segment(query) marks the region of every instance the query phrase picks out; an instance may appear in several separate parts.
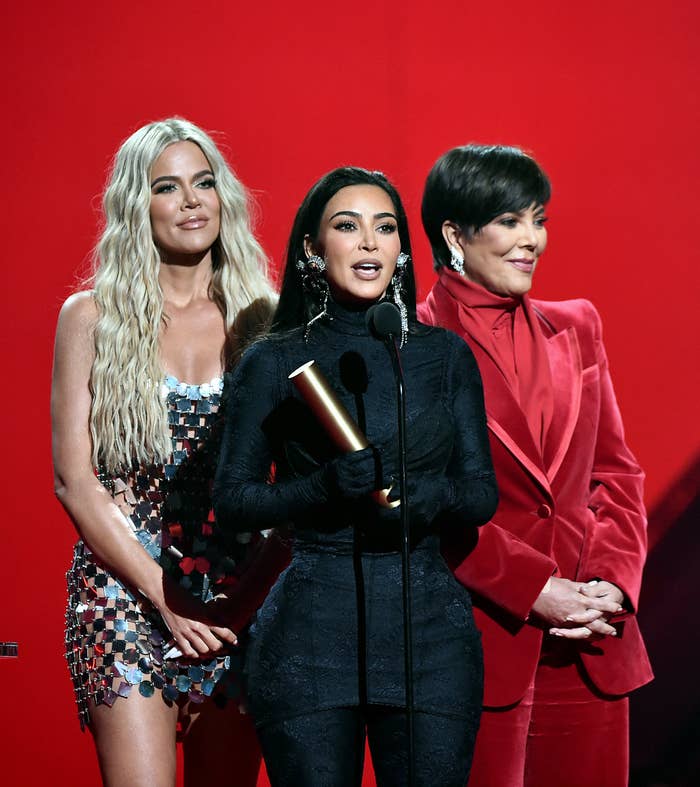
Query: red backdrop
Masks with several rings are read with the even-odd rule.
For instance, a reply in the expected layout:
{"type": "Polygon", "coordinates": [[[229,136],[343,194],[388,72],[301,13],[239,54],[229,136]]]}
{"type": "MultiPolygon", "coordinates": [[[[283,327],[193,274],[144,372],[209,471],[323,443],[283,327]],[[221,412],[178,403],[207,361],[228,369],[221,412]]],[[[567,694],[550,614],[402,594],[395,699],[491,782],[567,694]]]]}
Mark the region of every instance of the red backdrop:
{"type": "Polygon", "coordinates": [[[409,211],[421,294],[425,295],[434,275],[418,217],[422,183],[431,164],[447,148],[470,141],[514,143],[533,151],[553,180],[549,248],[538,271],[535,295],[546,298],[589,297],[603,313],[611,365],[630,443],[648,472],[648,503],[653,504],[698,451],[697,287],[699,266],[697,188],[700,177],[698,88],[700,14],[696,0],[677,0],[661,5],[629,0],[572,4],[552,0],[474,4],[460,0],[411,4],[401,0],[356,4],[303,3],[147,2],[132,4],[75,0],[71,4],[26,2],[5,10],[0,41],[4,67],[3,176],[9,174],[1,211],[5,308],[3,343],[6,437],[3,460],[3,547],[0,553],[0,641],[20,641],[20,659],[0,659],[4,731],[0,739],[1,780],[8,786],[98,784],[89,737],[80,735],[62,653],[64,578],[75,533],[52,496],[48,403],[53,330],[60,303],[71,290],[95,240],[100,195],[110,158],[122,139],[146,121],[176,114],[224,134],[231,162],[260,205],[259,236],[276,264],[281,260],[293,213],[310,184],[328,168],[349,163],[382,169],[397,183],[409,211]]]}

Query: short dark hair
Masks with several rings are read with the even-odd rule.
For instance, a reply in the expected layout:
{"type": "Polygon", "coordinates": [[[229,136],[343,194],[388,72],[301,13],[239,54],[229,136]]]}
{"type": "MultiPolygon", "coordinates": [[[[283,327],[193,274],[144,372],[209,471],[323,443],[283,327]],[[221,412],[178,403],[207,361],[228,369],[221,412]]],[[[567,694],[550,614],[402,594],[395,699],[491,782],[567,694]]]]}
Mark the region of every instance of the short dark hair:
{"type": "Polygon", "coordinates": [[[279,333],[307,324],[314,315],[313,310],[316,306],[307,296],[302,286],[300,273],[297,269],[297,261],[306,259],[304,240],[308,235],[313,243],[317,238],[324,209],[333,196],[344,187],[359,185],[369,185],[381,188],[391,199],[396,213],[398,233],[402,251],[409,256],[404,275],[404,300],[409,314],[409,324],[415,323],[416,291],[407,218],[401,199],[396,189],[382,172],[347,166],[335,169],[324,175],[308,192],[296,214],[287,247],[287,256],[278,305],[273,319],[272,332],[279,333]]]}
{"type": "Polygon", "coordinates": [[[437,160],[427,177],[423,196],[421,213],[423,225],[431,245],[436,269],[449,263],[450,254],[442,234],[442,226],[445,221],[452,221],[468,234],[472,236],[501,213],[524,210],[531,205],[545,205],[551,197],[551,186],[547,176],[535,160],[517,147],[469,144],[451,149],[437,160]]]}

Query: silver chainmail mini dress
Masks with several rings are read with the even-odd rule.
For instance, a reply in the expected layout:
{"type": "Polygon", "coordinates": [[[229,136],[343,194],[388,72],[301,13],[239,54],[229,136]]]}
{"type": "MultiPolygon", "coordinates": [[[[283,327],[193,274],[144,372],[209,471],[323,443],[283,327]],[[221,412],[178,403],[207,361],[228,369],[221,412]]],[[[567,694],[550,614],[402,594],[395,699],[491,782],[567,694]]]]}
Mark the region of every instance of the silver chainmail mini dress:
{"type": "MultiPolygon", "coordinates": [[[[219,412],[223,390],[222,377],[200,385],[188,385],[169,375],[163,383],[172,441],[172,453],[165,465],[137,466],[124,475],[97,474],[100,481],[109,490],[145,550],[182,586],[205,602],[238,579],[250,547],[250,536],[241,533],[229,542],[217,529],[211,509],[211,487],[219,448],[219,412]]],[[[68,591],[65,643],[66,653],[82,728],[90,722],[90,703],[109,705],[126,700],[136,691],[146,698],[156,695],[167,704],[186,699],[198,704],[210,698],[218,704],[240,700],[240,656],[237,649],[204,661],[167,657],[171,636],[161,616],[139,592],[125,585],[95,558],[83,541],[78,541],[67,577],[68,591]]]]}

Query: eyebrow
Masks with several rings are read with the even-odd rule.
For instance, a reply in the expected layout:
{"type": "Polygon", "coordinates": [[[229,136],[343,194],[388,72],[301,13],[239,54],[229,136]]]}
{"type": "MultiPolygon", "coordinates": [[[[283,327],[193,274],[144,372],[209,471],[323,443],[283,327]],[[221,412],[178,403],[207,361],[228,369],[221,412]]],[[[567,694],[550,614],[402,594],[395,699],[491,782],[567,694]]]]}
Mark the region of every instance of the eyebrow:
{"type": "MultiPolygon", "coordinates": [[[[151,182],[151,188],[158,183],[164,181],[179,181],[183,180],[179,177],[174,175],[165,175],[159,177],[155,179],[151,182]]],[[[207,169],[196,173],[192,178],[193,181],[205,175],[209,175],[213,176],[213,172],[207,169]]]]}
{"type": "MultiPolygon", "coordinates": [[[[338,216],[342,215],[346,215],[358,218],[362,218],[362,213],[357,211],[345,210],[341,210],[332,215],[328,220],[331,221],[338,216]]],[[[378,213],[373,216],[374,219],[388,218],[392,218],[398,222],[396,215],[390,212],[384,212],[378,213]]]]}

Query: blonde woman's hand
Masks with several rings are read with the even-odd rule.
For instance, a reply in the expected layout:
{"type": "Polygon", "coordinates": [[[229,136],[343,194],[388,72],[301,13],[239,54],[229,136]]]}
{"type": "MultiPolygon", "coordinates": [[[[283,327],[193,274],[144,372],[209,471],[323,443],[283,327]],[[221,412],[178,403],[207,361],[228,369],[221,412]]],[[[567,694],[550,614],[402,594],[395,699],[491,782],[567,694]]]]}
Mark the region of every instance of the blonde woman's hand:
{"type": "Polygon", "coordinates": [[[237,645],[237,637],[231,629],[217,625],[205,603],[191,595],[172,580],[164,580],[164,599],[156,606],[173,637],[173,644],[185,658],[205,658],[217,655],[224,647],[237,645]]]}

